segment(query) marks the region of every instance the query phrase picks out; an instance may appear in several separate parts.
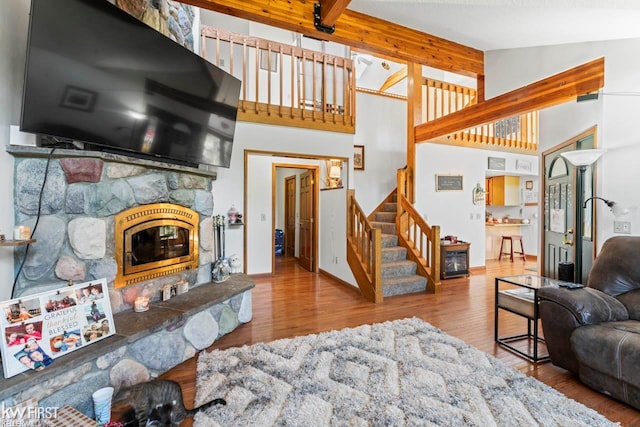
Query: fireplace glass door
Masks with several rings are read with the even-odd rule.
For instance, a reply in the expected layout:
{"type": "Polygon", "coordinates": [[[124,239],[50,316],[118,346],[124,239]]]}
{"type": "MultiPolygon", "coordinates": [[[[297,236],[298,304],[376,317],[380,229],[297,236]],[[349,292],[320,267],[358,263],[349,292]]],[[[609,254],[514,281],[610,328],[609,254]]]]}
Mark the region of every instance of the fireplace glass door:
{"type": "Polygon", "coordinates": [[[137,272],[185,261],[191,256],[192,239],[190,235],[190,228],[179,221],[167,220],[157,220],[143,223],[126,230],[124,237],[125,242],[124,265],[125,274],[137,272]]]}

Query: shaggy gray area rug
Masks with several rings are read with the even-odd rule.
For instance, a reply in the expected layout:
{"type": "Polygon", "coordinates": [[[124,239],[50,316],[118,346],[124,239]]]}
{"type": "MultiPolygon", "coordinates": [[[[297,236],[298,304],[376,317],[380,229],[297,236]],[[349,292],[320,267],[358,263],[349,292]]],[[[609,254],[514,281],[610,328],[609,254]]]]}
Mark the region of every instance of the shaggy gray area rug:
{"type": "Polygon", "coordinates": [[[197,366],[197,406],[219,396],[225,398],[229,404],[210,408],[197,414],[194,423],[195,427],[239,426],[502,426],[616,426],[600,414],[566,397],[550,387],[507,366],[495,358],[476,349],[417,318],[412,318],[311,335],[201,354],[197,366]]]}

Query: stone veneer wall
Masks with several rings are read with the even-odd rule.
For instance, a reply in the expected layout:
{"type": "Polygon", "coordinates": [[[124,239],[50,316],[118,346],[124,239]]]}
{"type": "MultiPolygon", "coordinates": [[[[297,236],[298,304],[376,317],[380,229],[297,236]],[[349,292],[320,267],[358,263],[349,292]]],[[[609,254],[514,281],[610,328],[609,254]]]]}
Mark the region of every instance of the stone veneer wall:
{"type": "MultiPolygon", "coordinates": [[[[41,196],[48,160],[38,157],[15,157],[15,201],[16,225],[24,225],[34,228],[39,210],[40,217],[34,236],[37,242],[31,245],[16,287],[16,297],[59,288],[69,280],[80,282],[106,277],[114,318],[116,334],[57,359],[42,372],[29,371],[13,377],[0,380],[0,405],[14,405],[32,397],[38,398],[41,406],[56,407],[70,405],[93,417],[91,392],[108,385],[118,388],[154,378],[213,344],[216,340],[252,318],[251,291],[254,283],[244,274],[233,275],[224,283],[211,285],[211,264],[213,257],[213,215],[212,175],[193,173],[177,167],[177,171],[93,158],[75,157],[51,158],[46,176],[46,182],[41,196]],[[199,239],[199,269],[115,290],[113,286],[117,265],[114,256],[114,215],[131,207],[160,202],[169,202],[189,207],[200,214],[199,239]],[[159,301],[162,285],[186,278],[190,286],[190,291],[164,302],[159,301]],[[151,310],[143,313],[133,313],[132,306],[134,299],[145,287],[152,298],[151,310]]],[[[23,258],[25,247],[17,247],[15,254],[16,271],[23,258]]],[[[144,165],[156,162],[140,161],[144,165]]]]}
{"type": "Polygon", "coordinates": [[[69,405],[93,418],[92,393],[101,387],[112,386],[117,389],[152,379],[195,355],[197,351],[207,348],[222,336],[231,332],[242,323],[250,322],[252,315],[251,288],[255,285],[246,275],[233,275],[225,283],[202,286],[168,301],[153,304],[147,313],[122,312],[115,316],[116,335],[108,337],[58,359],[43,371],[31,371],[6,379],[0,379],[0,405],[11,406],[30,398],[36,398],[42,407],[59,407],[69,405]]]}
{"type": "Polygon", "coordinates": [[[193,24],[196,14],[200,11],[192,6],[171,0],[116,0],[115,4],[122,9],[151,27],[188,49],[194,51],[194,39],[197,40],[193,33],[193,24]]]}
{"type": "MultiPolygon", "coordinates": [[[[50,162],[40,208],[40,218],[34,236],[37,242],[31,245],[16,287],[15,297],[59,288],[69,281],[80,282],[107,277],[110,301],[114,313],[130,309],[137,295],[145,288],[154,301],[159,301],[162,285],[186,279],[191,287],[211,281],[211,264],[213,256],[213,200],[210,177],[88,158],[52,158],[50,162]],[[200,216],[199,239],[199,269],[115,290],[113,284],[117,269],[114,236],[114,215],[131,207],[160,202],[175,203],[195,210],[200,216]]],[[[25,225],[34,228],[38,211],[40,192],[44,179],[47,160],[42,158],[15,158],[15,199],[16,225],[25,225]]],[[[15,252],[16,272],[23,259],[25,248],[18,248],[15,252]]]]}

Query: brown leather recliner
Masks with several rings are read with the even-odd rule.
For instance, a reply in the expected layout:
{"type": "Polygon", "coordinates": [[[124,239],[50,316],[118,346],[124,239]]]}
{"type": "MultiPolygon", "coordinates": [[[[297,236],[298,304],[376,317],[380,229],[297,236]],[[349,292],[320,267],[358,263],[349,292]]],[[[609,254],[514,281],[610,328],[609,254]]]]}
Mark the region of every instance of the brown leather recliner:
{"type": "Polygon", "coordinates": [[[581,381],[592,388],[640,409],[640,237],[613,237],[605,242],[590,272],[587,287],[579,289],[570,289],[555,287],[547,287],[538,291],[540,315],[547,347],[549,351],[552,363],[578,375],[581,381]]]}

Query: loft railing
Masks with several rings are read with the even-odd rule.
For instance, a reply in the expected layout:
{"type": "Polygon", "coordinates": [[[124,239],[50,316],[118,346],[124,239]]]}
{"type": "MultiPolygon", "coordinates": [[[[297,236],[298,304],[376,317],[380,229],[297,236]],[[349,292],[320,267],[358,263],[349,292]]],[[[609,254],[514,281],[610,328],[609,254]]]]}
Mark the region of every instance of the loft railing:
{"type": "Polygon", "coordinates": [[[368,220],[366,215],[355,199],[355,194],[351,191],[348,197],[347,240],[347,260],[362,293],[364,297],[373,302],[379,303],[383,302],[381,264],[382,244],[382,233],[380,229],[374,229],[368,220]]]}
{"type": "Polygon", "coordinates": [[[207,26],[201,28],[202,42],[202,56],[242,81],[238,115],[239,120],[351,133],[355,133],[355,81],[352,60],[259,38],[246,36],[207,26]]]}
{"type": "Polygon", "coordinates": [[[417,263],[417,273],[427,278],[427,290],[431,292],[439,291],[441,285],[440,272],[440,226],[430,226],[416,210],[410,201],[407,189],[410,189],[413,181],[411,168],[406,167],[403,169],[399,169],[397,175],[397,209],[396,226],[399,244],[407,249],[407,258],[417,263]]]}
{"type": "MultiPolygon", "coordinates": [[[[487,147],[499,150],[503,149],[508,150],[531,152],[537,151],[538,145],[538,112],[534,111],[523,115],[518,115],[452,134],[437,142],[474,147],[487,147]]],[[[424,78],[422,84],[422,121],[425,123],[464,109],[469,106],[477,103],[477,93],[475,89],[463,86],[427,78],[424,78]]]]}
{"type": "Polygon", "coordinates": [[[463,86],[427,78],[423,78],[422,85],[422,96],[424,108],[422,109],[423,113],[422,122],[428,122],[460,110],[466,107],[477,103],[477,94],[475,89],[463,86]]]}

